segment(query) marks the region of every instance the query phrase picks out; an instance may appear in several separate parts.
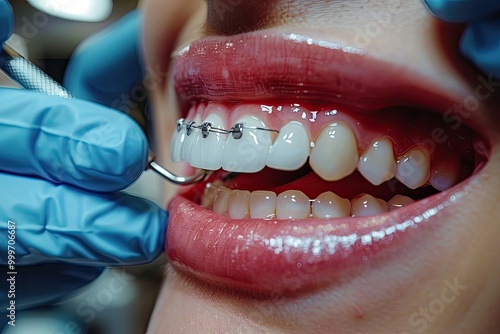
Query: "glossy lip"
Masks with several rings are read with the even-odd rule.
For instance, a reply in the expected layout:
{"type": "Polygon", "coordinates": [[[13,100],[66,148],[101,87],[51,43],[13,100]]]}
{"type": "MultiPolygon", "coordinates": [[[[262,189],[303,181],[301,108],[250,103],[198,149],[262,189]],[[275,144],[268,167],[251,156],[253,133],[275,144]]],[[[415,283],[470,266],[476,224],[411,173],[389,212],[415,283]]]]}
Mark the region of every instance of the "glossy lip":
{"type": "MultiPolygon", "coordinates": [[[[328,220],[260,220],[254,219],[234,220],[205,209],[181,196],[176,197],[169,205],[170,216],[166,241],[168,256],[177,267],[203,280],[223,286],[257,293],[272,294],[312,289],[326,285],[335,280],[335,274],[343,269],[352,267],[370,259],[388,246],[397,244],[422,226],[434,227],[465,197],[473,176],[453,188],[417,202],[405,208],[377,216],[328,220]]],[[[369,58],[363,51],[342,45],[316,41],[303,36],[283,33],[261,31],[244,35],[221,38],[212,37],[198,41],[181,50],[172,70],[173,80],[181,102],[186,104],[201,99],[217,101],[278,100],[320,101],[345,105],[358,112],[367,112],[371,110],[395,105],[416,106],[443,113],[454,101],[450,93],[433,86],[415,74],[369,58]]],[[[468,125],[476,129],[481,128],[475,118],[469,118],[468,125]]]]}

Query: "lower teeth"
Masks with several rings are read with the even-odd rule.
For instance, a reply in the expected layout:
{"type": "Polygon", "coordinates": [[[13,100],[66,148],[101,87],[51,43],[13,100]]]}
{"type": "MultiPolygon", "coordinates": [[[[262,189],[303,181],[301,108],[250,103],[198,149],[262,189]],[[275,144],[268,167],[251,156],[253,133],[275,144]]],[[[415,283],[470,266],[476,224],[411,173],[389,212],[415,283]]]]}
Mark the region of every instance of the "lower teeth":
{"type": "Polygon", "coordinates": [[[271,191],[260,191],[232,190],[226,187],[208,183],[201,199],[202,206],[219,214],[236,219],[254,218],[259,219],[299,219],[314,218],[325,219],[370,216],[398,209],[408,205],[416,201],[406,196],[397,195],[387,202],[367,194],[361,194],[351,200],[342,198],[332,192],[324,192],[315,199],[311,200],[302,192],[297,190],[288,190],[278,195],[271,191]]]}

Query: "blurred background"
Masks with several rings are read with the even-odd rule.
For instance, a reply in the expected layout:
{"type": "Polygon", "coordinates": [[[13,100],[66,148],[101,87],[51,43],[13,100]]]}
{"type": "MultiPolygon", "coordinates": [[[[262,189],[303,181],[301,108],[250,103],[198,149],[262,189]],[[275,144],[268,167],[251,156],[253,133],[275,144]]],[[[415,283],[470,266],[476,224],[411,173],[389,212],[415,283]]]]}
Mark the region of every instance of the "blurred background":
{"type": "MultiPolygon", "coordinates": [[[[119,269],[107,269],[100,278],[85,288],[76,292],[65,301],[46,309],[19,313],[16,320],[16,327],[0,328],[0,332],[6,334],[60,334],[64,333],[117,334],[141,334],[145,333],[158,291],[162,275],[162,265],[166,259],[162,258],[153,264],[136,268],[119,269]]],[[[103,29],[137,7],[138,0],[112,0],[112,8],[104,20],[97,22],[84,22],[57,17],[37,7],[35,3],[44,4],[54,2],[61,5],[81,4],[87,0],[29,0],[10,0],[15,16],[14,37],[9,41],[10,45],[56,80],[61,83],[70,57],[78,45],[87,37],[103,29]]],[[[145,173],[127,192],[150,199],[162,206],[160,183],[154,173],[145,173]]],[[[0,71],[0,86],[18,86],[0,71]]],[[[89,0],[98,3],[106,0],[89,0]]]]}
{"type": "MultiPolygon", "coordinates": [[[[25,0],[10,0],[15,16],[15,28],[14,32],[25,40],[30,60],[59,82],[62,80],[65,67],[71,54],[82,40],[96,32],[101,30],[127,13],[137,7],[138,0],[117,0],[113,1],[112,10],[108,18],[101,22],[80,22],[61,18],[42,12],[25,0]]],[[[47,3],[54,2],[63,4],[70,3],[70,0],[43,0],[47,3]]]]}

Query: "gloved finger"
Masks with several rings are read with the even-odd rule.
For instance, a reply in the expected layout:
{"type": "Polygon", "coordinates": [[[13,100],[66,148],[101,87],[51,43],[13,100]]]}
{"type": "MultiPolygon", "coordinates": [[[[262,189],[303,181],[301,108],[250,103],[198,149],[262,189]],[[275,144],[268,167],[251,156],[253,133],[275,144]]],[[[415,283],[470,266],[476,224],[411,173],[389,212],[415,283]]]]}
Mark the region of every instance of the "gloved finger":
{"type": "Polygon", "coordinates": [[[12,9],[9,3],[5,0],[0,0],[0,44],[4,42],[11,37],[13,26],[13,14],[12,9]]]}
{"type": "Polygon", "coordinates": [[[44,180],[0,173],[1,194],[0,209],[0,264],[7,264],[7,230],[15,224],[16,265],[31,265],[46,262],[61,262],[92,266],[135,265],[151,262],[161,254],[164,248],[164,238],[168,214],[151,201],[123,193],[99,194],[82,191],[66,185],[55,185],[44,180]]]}
{"type": "Polygon", "coordinates": [[[140,30],[142,14],[137,10],[130,13],[103,31],[91,37],[82,43],[73,55],[66,70],[64,84],[66,88],[76,96],[124,111],[129,102],[126,96],[137,85],[142,81],[142,67],[139,55],[140,49],[140,30]]]}
{"type": "Polygon", "coordinates": [[[460,47],[462,54],[472,61],[477,66],[486,73],[491,74],[496,78],[500,78],[500,45],[499,41],[500,27],[500,19],[495,20],[491,20],[481,21],[470,23],[466,29],[463,35],[460,43],[460,47]]]}
{"type": "Polygon", "coordinates": [[[445,21],[452,22],[465,22],[483,16],[488,15],[495,11],[500,10],[500,1],[496,0],[424,0],[424,2],[430,11],[439,18],[445,21]]]}
{"type": "Polygon", "coordinates": [[[0,89],[0,171],[18,174],[38,176],[56,183],[66,183],[84,189],[101,192],[115,191],[125,188],[139,177],[147,164],[148,152],[147,139],[138,125],[127,116],[121,113],[93,103],[75,99],[64,99],[24,90],[0,89]]]}
{"type": "MultiPolygon", "coordinates": [[[[103,268],[51,263],[42,265],[16,267],[15,284],[15,301],[16,310],[25,310],[49,305],[58,301],[95,280],[102,273],[103,268]]],[[[0,291],[7,293],[10,289],[9,275],[7,273],[7,279],[2,279],[0,285],[0,291]]],[[[2,302],[0,306],[3,311],[8,310],[9,305],[7,305],[2,302]]],[[[8,302],[7,298],[2,298],[2,301],[8,302]]],[[[8,272],[7,268],[3,268],[4,272],[8,272]]]]}

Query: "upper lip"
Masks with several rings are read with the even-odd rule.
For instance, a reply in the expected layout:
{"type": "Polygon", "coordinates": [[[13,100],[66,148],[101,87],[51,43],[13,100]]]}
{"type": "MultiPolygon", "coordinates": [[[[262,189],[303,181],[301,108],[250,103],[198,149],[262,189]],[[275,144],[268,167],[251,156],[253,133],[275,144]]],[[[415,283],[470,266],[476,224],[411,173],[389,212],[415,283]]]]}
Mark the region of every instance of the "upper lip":
{"type": "MultiPolygon", "coordinates": [[[[200,100],[223,101],[256,101],[283,100],[346,106],[357,112],[367,112],[393,106],[419,107],[443,114],[455,103],[460,102],[463,97],[431,83],[420,75],[371,58],[365,51],[338,44],[328,43],[278,31],[261,31],[230,37],[211,37],[197,41],[182,49],[174,61],[172,77],[180,102],[185,105],[200,100]]],[[[309,221],[311,229],[291,230],[295,224],[283,221],[273,224],[256,220],[251,224],[240,224],[236,221],[204,211],[195,212],[193,206],[180,199],[174,200],[169,207],[172,213],[167,238],[167,251],[172,260],[205,279],[242,288],[268,292],[286,291],[324,283],[342,263],[348,261],[345,257],[349,254],[359,260],[359,254],[370,254],[364,248],[361,236],[385,234],[371,250],[373,254],[380,246],[399,239],[397,229],[412,221],[415,226],[420,222],[437,219],[448,206],[460,200],[466,188],[463,184],[400,211],[399,216],[393,212],[376,217],[356,219],[356,223],[344,229],[328,221],[309,221]],[[278,256],[273,255],[278,246],[271,247],[264,241],[284,242],[287,236],[296,236],[300,246],[289,246],[289,253],[282,247],[278,256]],[[244,244],[235,239],[239,236],[243,238],[260,237],[260,247],[255,239],[243,249],[244,244]],[[319,245],[320,256],[313,255],[314,242],[325,242],[329,237],[330,244],[319,245]],[[329,253],[328,247],[334,244],[342,251],[329,253]],[[254,271],[260,266],[262,271],[257,275],[254,271]],[[298,275],[300,282],[289,277],[298,275]],[[391,232],[390,238],[385,235],[388,228],[391,232]],[[254,255],[243,255],[237,252],[248,252],[254,255]]],[[[467,118],[468,125],[484,134],[484,119],[477,110],[478,117],[467,118]]],[[[350,218],[336,221],[345,225],[350,218]]]]}

